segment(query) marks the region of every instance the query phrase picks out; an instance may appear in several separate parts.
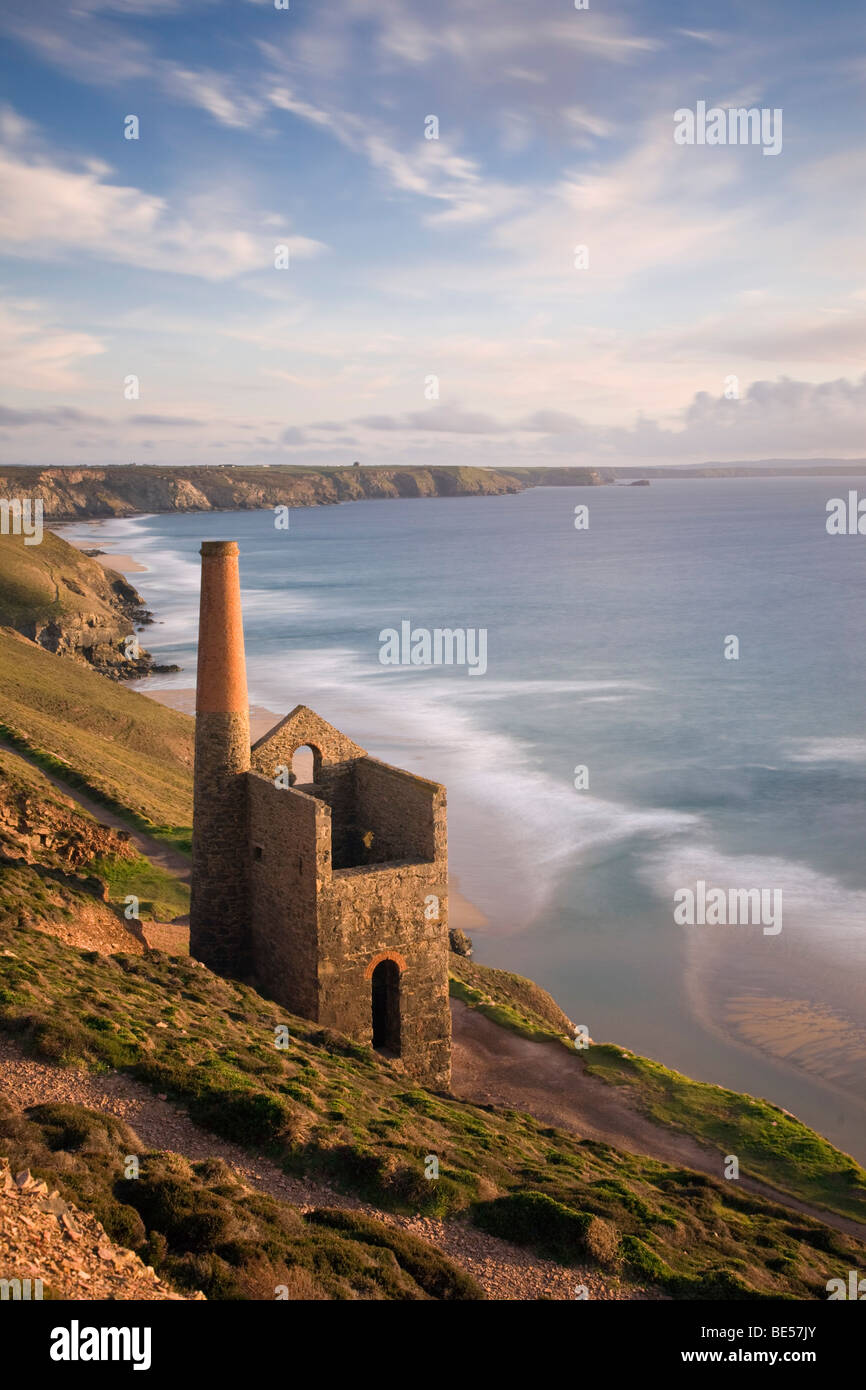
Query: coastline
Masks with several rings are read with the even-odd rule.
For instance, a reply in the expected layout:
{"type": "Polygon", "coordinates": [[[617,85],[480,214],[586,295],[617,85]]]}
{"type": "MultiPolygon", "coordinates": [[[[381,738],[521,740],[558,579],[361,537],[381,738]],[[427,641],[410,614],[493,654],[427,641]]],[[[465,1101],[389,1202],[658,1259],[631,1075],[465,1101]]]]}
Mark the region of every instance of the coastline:
{"type": "Polygon", "coordinates": [[[92,556],[104,569],[112,570],[123,575],[146,572],[148,567],[138,562],[128,555],[106,552],[103,554],[92,556]]]}
{"type": "MultiPolygon", "coordinates": [[[[763,970],[780,955],[778,945],[770,958],[762,935],[753,954],[742,941],[733,953],[727,943],[705,936],[690,938],[682,987],[701,1058],[693,1060],[679,1033],[668,1038],[628,1036],[628,1044],[643,1055],[657,1058],[667,1065],[749,1094],[762,1095],[794,1112],[844,1150],[862,1156],[862,1123],[866,1099],[855,1072],[863,1057],[860,1040],[844,1027],[843,1019],[808,1003],[816,965],[796,952],[789,956],[784,977],[763,970]],[[800,1027],[788,1026],[788,1009],[795,1011],[800,1027]]],[[[490,921],[461,892],[458,879],[449,879],[450,926],[477,934],[475,958],[534,978],[539,968],[500,946],[513,924],[512,904],[506,896],[489,908],[490,921]]],[[[194,692],[191,686],[173,685],[150,689],[151,682],[134,681],[130,687],[163,704],[194,715],[194,692]]],[[[461,848],[486,863],[488,873],[495,871],[496,861],[486,855],[488,841],[478,842],[476,826],[463,826],[461,848]]],[[[271,707],[259,704],[252,708],[252,739],[260,737],[282,717],[271,707]]],[[[572,951],[579,952],[590,975],[594,967],[592,935],[569,939],[572,951]]],[[[594,1036],[622,1037],[635,1023],[624,1014],[621,1020],[594,1031],[594,1036]]],[[[78,548],[102,546],[101,538],[92,531],[112,524],[88,522],[89,535],[78,548]]],[[[261,691],[278,705],[285,690],[274,680],[261,691]]],[[[114,543],[136,548],[127,531],[117,530],[114,543]]],[[[371,746],[377,715],[368,711],[367,746],[371,746]]],[[[415,763],[393,754],[388,760],[413,769],[415,763]]],[[[107,553],[101,560],[119,566],[122,557],[107,553]]],[[[563,933],[571,926],[564,914],[559,929],[563,933]]],[[[555,990],[557,976],[544,982],[555,990]]],[[[143,569],[159,567],[158,558],[143,569]]],[[[188,668],[193,664],[188,655],[182,659],[188,668]]],[[[785,949],[791,928],[780,943],[785,949]]]]}
{"type": "MultiPolygon", "coordinates": [[[[127,553],[119,553],[109,550],[102,550],[101,546],[93,546],[84,541],[73,540],[63,533],[67,528],[76,523],[62,522],[49,527],[75,548],[88,555],[105,569],[124,575],[148,572],[149,567],[127,553]],[[96,549],[100,553],[93,553],[96,549]]],[[[107,523],[108,518],[97,518],[88,523],[94,526],[107,523]]]]}

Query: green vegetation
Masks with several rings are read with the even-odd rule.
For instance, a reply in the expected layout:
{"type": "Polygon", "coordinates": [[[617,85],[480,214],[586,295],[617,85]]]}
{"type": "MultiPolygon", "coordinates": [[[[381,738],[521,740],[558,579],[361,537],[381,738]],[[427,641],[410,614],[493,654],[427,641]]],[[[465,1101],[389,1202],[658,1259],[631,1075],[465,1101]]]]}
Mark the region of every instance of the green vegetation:
{"type": "Polygon", "coordinates": [[[617,1264],[620,1252],[620,1240],[615,1227],[603,1218],[589,1213],[576,1211],[542,1193],[527,1191],[504,1196],[478,1206],[475,1215],[476,1223],[491,1234],[518,1244],[530,1246],[545,1256],[567,1263],[573,1262],[577,1255],[606,1266],[617,1264]]]}
{"type": "Polygon", "coordinates": [[[114,1241],[133,1250],[162,1277],[181,1290],[200,1290],[212,1299],[273,1299],[279,1295],[294,1299],[464,1300],[484,1297],[474,1280],[420,1239],[364,1216],[323,1209],[302,1215],[296,1208],[247,1188],[220,1158],[191,1163],[174,1153],[146,1153],[136,1135],[121,1120],[74,1105],[49,1104],[32,1107],[21,1116],[0,1097],[0,1147],[15,1171],[27,1167],[69,1202],[94,1214],[114,1241]],[[139,1158],[139,1176],[128,1175],[128,1156],[139,1158]]]}
{"type": "MultiPolygon", "coordinates": [[[[291,1172],[316,1175],[383,1208],[430,1214],[469,1211],[482,1223],[497,1219],[503,1232],[514,1217],[513,1239],[525,1238],[528,1227],[524,1211],[513,1204],[492,1219],[490,1202],[533,1192],[564,1209],[572,1234],[560,1244],[560,1257],[585,1260],[592,1218],[598,1218],[598,1256],[609,1260],[612,1231],[621,1242],[633,1236],[661,1263],[669,1290],[697,1290],[703,1280],[737,1279],[749,1295],[824,1297],[827,1278],[864,1263],[865,1245],[800,1216],[794,1226],[789,1211],[725,1184],[559,1131],[518,1112],[477,1105],[420,1089],[367,1048],[287,1013],[246,986],[215,976],[193,960],[160,955],[99,957],[22,928],[0,930],[0,1028],[13,1033],[34,1053],[55,1062],[126,1071],[182,1103],[193,1119],[215,1132],[269,1154],[291,1172]],[[425,1160],[430,1153],[439,1157],[439,1180],[424,1178],[425,1160]],[[291,1041],[285,1051],[275,1047],[275,1028],[287,1024],[291,1041]]],[[[627,1242],[615,1248],[625,1283],[644,1285],[647,1275],[636,1267],[633,1247],[627,1242]]]]}
{"type": "Polygon", "coordinates": [[[635,1105],[655,1121],[703,1140],[722,1153],[739,1154],[742,1172],[824,1208],[862,1221],[866,1220],[866,1173],[854,1160],[833,1147],[829,1142],[787,1112],[769,1102],[711,1084],[695,1081],[654,1061],[628,1053],[615,1046],[594,1044],[585,1056],[587,1073],[631,1090],[635,1105]]]}
{"type": "MultiPolygon", "coordinates": [[[[790,1114],[766,1101],[689,1078],[658,1063],[630,1053],[615,1045],[593,1043],[586,1053],[575,1054],[574,1065],[583,1067],[588,1075],[627,1089],[629,1102],[654,1121],[695,1138],[720,1154],[738,1154],[742,1173],[824,1209],[866,1222],[866,1170],[790,1114]]],[[[567,1043],[568,1021],[547,993],[523,978],[450,955],[451,993],[495,1022],[533,1040],[555,1039],[567,1043]]]]}
{"type": "Polygon", "coordinates": [[[168,921],[189,911],[189,888],[182,880],[138,854],[112,830],[100,824],[50,782],[46,774],[23,757],[0,747],[0,848],[4,861],[0,875],[0,920],[19,920],[22,912],[33,922],[73,921],[77,911],[95,896],[108,898],[118,916],[123,916],[127,895],[134,894],[139,900],[139,916],[168,921]]]}
{"type": "Polygon", "coordinates": [[[518,975],[502,970],[480,965],[467,958],[451,953],[449,957],[450,989],[451,996],[458,999],[496,1023],[534,1041],[550,1040],[567,1041],[573,1029],[569,1020],[549,993],[533,982],[518,975]]]}
{"type": "Polygon", "coordinates": [[[0,630],[0,663],[5,674],[0,695],[0,738],[32,756],[41,768],[126,817],[130,823],[179,847],[189,844],[192,809],[193,720],[100,675],[83,664],[46,652],[7,630],[0,630]]]}
{"type": "Polygon", "coordinates": [[[19,628],[52,622],[62,622],[68,616],[86,612],[107,627],[116,625],[118,620],[118,598],[112,588],[110,579],[97,563],[46,529],[39,544],[26,545],[23,537],[10,534],[0,535],[0,625],[19,628]]]}
{"type": "Polygon", "coordinates": [[[27,918],[35,925],[49,925],[59,919],[71,923],[85,910],[93,905],[93,895],[87,892],[82,883],[77,885],[69,879],[44,875],[36,865],[4,865],[0,877],[0,924],[17,924],[21,919],[22,911],[26,910],[27,918]]]}
{"type": "Polygon", "coordinates": [[[190,890],[187,884],[143,856],[138,856],[132,860],[107,857],[94,858],[87,866],[89,873],[101,879],[107,884],[111,902],[121,910],[127,895],[135,895],[139,900],[139,916],[165,922],[189,913],[190,890]]]}

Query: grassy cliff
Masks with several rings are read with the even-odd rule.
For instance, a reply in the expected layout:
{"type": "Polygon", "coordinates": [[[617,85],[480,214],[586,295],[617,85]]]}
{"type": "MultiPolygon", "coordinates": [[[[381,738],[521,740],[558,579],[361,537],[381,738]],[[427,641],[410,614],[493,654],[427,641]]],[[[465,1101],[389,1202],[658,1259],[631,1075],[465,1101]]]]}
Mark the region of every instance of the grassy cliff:
{"type": "Polygon", "coordinates": [[[604,479],[592,468],[542,470],[489,469],[457,466],[320,468],[288,465],[260,466],[223,466],[201,467],[116,466],[107,468],[7,468],[0,471],[0,495],[8,497],[42,497],[45,516],[53,520],[181,511],[238,510],[272,507],[279,504],[301,507],[375,498],[463,496],[515,493],[531,486],[558,483],[593,486],[604,479]]]}
{"type": "Polygon", "coordinates": [[[0,738],[29,751],[47,771],[91,792],[96,798],[136,817],[148,828],[175,827],[189,830],[192,812],[193,720],[107,679],[86,666],[44,651],[8,628],[0,630],[0,738]]]}
{"type": "MultiPolygon", "coordinates": [[[[32,929],[40,924],[11,910],[0,915],[0,1023],[39,1055],[59,1063],[128,1071],[184,1104],[196,1121],[236,1141],[273,1155],[291,1170],[316,1174],[381,1206],[407,1211],[465,1212],[486,1229],[568,1259],[605,1261],[637,1286],[652,1281],[678,1297],[822,1296],[827,1278],[863,1263],[866,1248],[809,1219],[700,1174],[624,1153],[538,1122],[530,1116],[425,1092],[370,1050],[286,1013],[242,984],[220,979],[195,962],[154,953],[101,955],[32,929]],[[439,1180],[425,1178],[425,1159],[431,1152],[441,1160],[439,1180]],[[274,1029],[289,1026],[290,1047],[277,1050],[274,1029]]],[[[65,779],[171,836],[190,822],[193,721],[6,631],[0,633],[0,732],[65,779]]],[[[631,1087],[637,1104],[658,1121],[732,1152],[749,1153],[753,1172],[811,1202],[863,1219],[866,1208],[866,1173],[824,1140],[772,1105],[691,1080],[617,1048],[595,1045],[574,1063],[611,1085],[631,1087]]],[[[569,1021],[547,993],[517,976],[453,956],[454,992],[498,1023],[555,1046],[568,1044],[569,1021]]],[[[46,832],[28,812],[29,851],[13,835],[0,882],[29,907],[55,871],[71,875],[69,913],[88,896],[82,872],[115,889],[134,868],[108,846],[74,865],[45,862],[58,846],[31,842],[46,832]]],[[[24,799],[52,798],[36,771],[19,770],[22,780],[7,797],[10,827],[24,799]]]]}
{"type": "Polygon", "coordinates": [[[530,1039],[564,1044],[572,1054],[574,1066],[589,1076],[623,1089],[631,1106],[656,1123],[691,1136],[716,1154],[737,1153],[750,1175],[787,1194],[860,1222],[866,1222],[866,1170],[792,1115],[769,1101],[696,1080],[611,1043],[591,1043],[584,1052],[574,1050],[572,1025],[549,994],[530,980],[453,955],[449,957],[452,995],[497,1024],[530,1039]]]}
{"type": "Polygon", "coordinates": [[[143,674],[151,667],[149,654],[142,650],[137,657],[126,655],[126,642],[148,615],[142,597],[122,576],[106,569],[61,538],[46,529],[39,544],[27,545],[23,536],[0,535],[0,625],[13,628],[47,650],[77,658],[120,680],[143,674]]]}
{"type": "Polygon", "coordinates": [[[138,899],[138,919],[167,922],[188,912],[189,890],[184,882],[138,853],[128,834],[100,823],[52,784],[44,773],[15,753],[0,747],[0,921],[30,926],[51,933],[72,944],[88,945],[106,952],[144,949],[144,942],[135,920],[125,918],[130,893],[138,899]]]}

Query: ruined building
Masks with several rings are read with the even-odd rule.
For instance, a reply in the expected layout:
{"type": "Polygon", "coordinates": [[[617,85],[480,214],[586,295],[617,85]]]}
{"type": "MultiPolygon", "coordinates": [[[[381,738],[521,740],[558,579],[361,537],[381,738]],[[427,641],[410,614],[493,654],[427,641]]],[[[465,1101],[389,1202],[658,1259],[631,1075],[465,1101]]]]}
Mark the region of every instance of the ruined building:
{"type": "Polygon", "coordinates": [[[427,1086],[445,1090],[450,1082],[450,1016],[448,992],[446,801],[444,787],[377,760],[302,704],[251,747],[236,542],[203,542],[198,662],[190,953],[218,973],[247,980],[288,1010],[401,1059],[408,1073],[427,1086]],[[293,782],[293,755],[304,746],[312,749],[312,783],[293,782]]]}

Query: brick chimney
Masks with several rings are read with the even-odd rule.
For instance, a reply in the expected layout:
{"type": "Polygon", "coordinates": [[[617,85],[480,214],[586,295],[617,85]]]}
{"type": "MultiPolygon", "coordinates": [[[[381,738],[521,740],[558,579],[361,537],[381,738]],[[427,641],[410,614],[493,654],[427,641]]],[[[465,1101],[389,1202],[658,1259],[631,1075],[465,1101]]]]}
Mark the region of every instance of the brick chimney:
{"type": "Polygon", "coordinates": [[[190,953],[219,974],[245,976],[248,966],[249,934],[246,772],[250,766],[249,716],[238,565],[238,545],[231,541],[204,541],[200,551],[202,559],[196,709],[192,888],[190,918],[190,953]]]}

